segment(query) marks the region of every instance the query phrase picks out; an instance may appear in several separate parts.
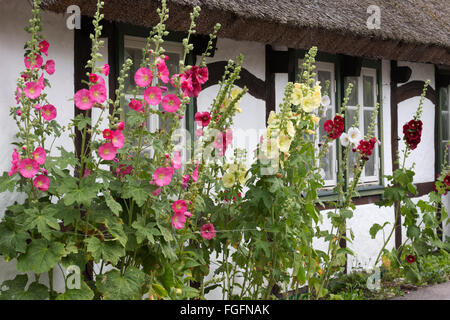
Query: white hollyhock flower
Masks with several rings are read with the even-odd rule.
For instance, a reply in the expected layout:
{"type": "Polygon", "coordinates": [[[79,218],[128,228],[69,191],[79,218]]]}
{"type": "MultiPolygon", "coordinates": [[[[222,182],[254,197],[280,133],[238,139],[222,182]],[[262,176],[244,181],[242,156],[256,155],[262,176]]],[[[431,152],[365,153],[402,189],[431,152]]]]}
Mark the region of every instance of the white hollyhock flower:
{"type": "Polygon", "coordinates": [[[322,106],[326,107],[330,105],[331,102],[329,97],[328,95],[324,95],[323,97],[322,95],[321,102],[322,106]]]}
{"type": "Polygon", "coordinates": [[[358,144],[361,139],[361,133],[359,129],[355,127],[353,127],[348,130],[348,138],[350,142],[351,143],[356,145],[357,144],[358,144]]]}
{"type": "Polygon", "coordinates": [[[350,142],[349,137],[346,133],[342,133],[340,137],[340,141],[342,146],[346,147],[348,146],[350,142]]]}

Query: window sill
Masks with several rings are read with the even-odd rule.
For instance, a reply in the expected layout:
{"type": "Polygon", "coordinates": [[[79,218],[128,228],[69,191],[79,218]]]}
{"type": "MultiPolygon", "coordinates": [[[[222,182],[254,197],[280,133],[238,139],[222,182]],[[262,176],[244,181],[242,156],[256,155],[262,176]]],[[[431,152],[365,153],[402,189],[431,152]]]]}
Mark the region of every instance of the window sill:
{"type": "MultiPolygon", "coordinates": [[[[381,200],[381,196],[384,191],[384,185],[361,185],[356,189],[359,195],[352,198],[355,205],[368,204],[381,200]]],[[[319,199],[324,203],[324,207],[318,204],[318,208],[321,210],[332,208],[329,203],[337,200],[337,194],[332,190],[323,190],[319,192],[319,199]]]]}

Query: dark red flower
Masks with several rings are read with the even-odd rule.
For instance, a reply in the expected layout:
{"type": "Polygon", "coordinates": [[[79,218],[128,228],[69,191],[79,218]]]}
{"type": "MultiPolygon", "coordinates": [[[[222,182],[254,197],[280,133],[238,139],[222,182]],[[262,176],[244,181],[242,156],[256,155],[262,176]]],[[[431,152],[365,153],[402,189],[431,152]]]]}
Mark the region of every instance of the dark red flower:
{"type": "Polygon", "coordinates": [[[92,73],[90,74],[89,75],[89,81],[93,83],[97,83],[98,81],[98,75],[92,73]]]}
{"type": "Polygon", "coordinates": [[[410,120],[408,123],[404,124],[403,128],[404,140],[411,150],[414,150],[421,141],[421,136],[423,124],[421,120],[410,120]]]}
{"type": "Polygon", "coordinates": [[[211,116],[209,112],[205,112],[201,113],[202,112],[197,112],[195,115],[195,121],[202,125],[204,127],[208,126],[209,122],[210,124],[211,116]]]}
{"type": "Polygon", "coordinates": [[[364,160],[368,160],[368,156],[372,155],[373,151],[374,148],[376,143],[376,139],[374,138],[369,139],[371,140],[360,140],[360,144],[358,145],[357,150],[361,153],[363,157],[361,158],[364,160]]]}
{"type": "Polygon", "coordinates": [[[113,138],[112,137],[113,131],[109,129],[104,129],[102,133],[103,133],[103,136],[104,138],[109,140],[113,138]]]}
{"type": "Polygon", "coordinates": [[[406,258],[406,262],[410,263],[410,264],[415,262],[416,261],[416,257],[413,255],[408,255],[406,258]]]}
{"type": "Polygon", "coordinates": [[[329,138],[334,140],[340,137],[344,129],[344,124],[342,116],[336,115],[333,120],[329,120],[325,121],[324,125],[324,129],[327,133],[327,135],[329,138]]]}
{"type": "Polygon", "coordinates": [[[450,186],[450,174],[447,174],[444,179],[444,183],[448,186],[450,186]]]}

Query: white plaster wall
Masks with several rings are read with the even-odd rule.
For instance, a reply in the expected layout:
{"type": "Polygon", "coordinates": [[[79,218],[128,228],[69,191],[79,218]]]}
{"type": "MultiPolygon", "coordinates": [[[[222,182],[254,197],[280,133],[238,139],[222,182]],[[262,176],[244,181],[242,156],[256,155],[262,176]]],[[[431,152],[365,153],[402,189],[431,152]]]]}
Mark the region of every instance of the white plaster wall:
{"type": "MultiPolygon", "coordinates": [[[[9,107],[15,105],[15,96],[16,80],[24,69],[24,44],[31,36],[23,30],[31,16],[31,6],[27,0],[0,0],[0,69],[2,73],[0,92],[0,110],[3,116],[0,132],[0,159],[0,172],[9,171],[11,166],[11,155],[14,148],[11,144],[17,129],[14,121],[9,118],[9,107]]],[[[49,100],[57,109],[57,119],[61,125],[66,126],[73,115],[73,102],[67,100],[73,98],[74,90],[73,81],[74,77],[73,62],[73,32],[66,28],[66,22],[63,16],[43,11],[43,35],[50,44],[48,57],[43,56],[44,62],[48,59],[54,59],[56,72],[51,76],[45,75],[49,79],[52,87],[45,89],[49,100]]],[[[6,264],[0,256],[0,283],[5,280],[14,278],[16,273],[15,268],[15,260],[6,264]]],[[[17,194],[1,193],[0,198],[0,218],[6,207],[15,201],[19,201],[24,198],[17,194]]],[[[67,132],[63,132],[63,136],[54,143],[53,151],[56,151],[56,146],[63,145],[66,150],[73,150],[72,142],[68,137],[67,132]]],[[[55,289],[61,291],[64,287],[60,271],[55,268],[55,289]]],[[[46,276],[42,276],[40,282],[48,283],[46,276]]]]}

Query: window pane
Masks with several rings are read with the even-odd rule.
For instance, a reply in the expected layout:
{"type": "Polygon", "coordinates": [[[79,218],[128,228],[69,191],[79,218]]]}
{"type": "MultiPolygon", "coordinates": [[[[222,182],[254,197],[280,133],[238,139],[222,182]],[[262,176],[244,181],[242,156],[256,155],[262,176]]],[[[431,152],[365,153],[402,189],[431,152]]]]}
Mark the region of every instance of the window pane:
{"type": "Polygon", "coordinates": [[[327,89],[326,93],[328,96],[332,96],[330,95],[331,87],[331,72],[327,71],[318,71],[318,81],[320,81],[320,84],[322,88],[321,93],[323,94],[325,93],[325,89],[327,89]],[[326,84],[327,80],[329,83],[328,88],[326,88],[326,84]]]}
{"type": "Polygon", "coordinates": [[[441,120],[442,136],[442,140],[448,140],[449,138],[449,112],[447,111],[443,111],[441,114],[441,120]]]}
{"type": "Polygon", "coordinates": [[[319,137],[321,140],[323,136],[327,134],[326,133],[324,129],[324,124],[326,120],[328,120],[332,119],[332,110],[331,108],[327,108],[325,113],[324,117],[322,117],[319,123],[319,137]]]}
{"type": "Polygon", "coordinates": [[[358,78],[356,77],[346,77],[344,83],[344,91],[347,90],[348,84],[352,82],[353,86],[349,99],[348,105],[352,106],[356,106],[358,103],[358,78]]]}
{"type": "Polygon", "coordinates": [[[333,147],[330,147],[328,154],[323,158],[321,160],[321,169],[322,176],[324,180],[334,180],[333,163],[333,154],[336,152],[334,146],[335,143],[333,141],[333,147]]]}
{"type": "Polygon", "coordinates": [[[363,76],[363,100],[364,106],[370,107],[374,107],[374,78],[369,76],[363,76]]]}
{"type": "MultiPolygon", "coordinates": [[[[368,161],[366,161],[365,168],[364,167],[365,172],[365,176],[376,176],[377,174],[375,171],[375,158],[377,155],[377,153],[375,149],[374,148],[373,154],[370,156],[368,161]]],[[[377,145],[374,147],[377,148],[377,145]]]]}
{"type": "Polygon", "coordinates": [[[440,88],[439,97],[439,101],[441,110],[448,110],[449,102],[448,92],[448,88],[440,88]]]}
{"type": "Polygon", "coordinates": [[[356,162],[356,161],[358,154],[357,152],[353,152],[352,150],[349,150],[348,157],[348,165],[349,175],[350,181],[353,177],[353,167],[356,162]]]}

